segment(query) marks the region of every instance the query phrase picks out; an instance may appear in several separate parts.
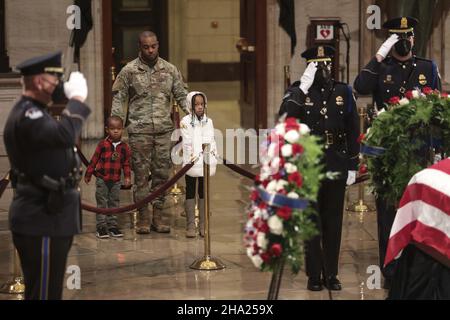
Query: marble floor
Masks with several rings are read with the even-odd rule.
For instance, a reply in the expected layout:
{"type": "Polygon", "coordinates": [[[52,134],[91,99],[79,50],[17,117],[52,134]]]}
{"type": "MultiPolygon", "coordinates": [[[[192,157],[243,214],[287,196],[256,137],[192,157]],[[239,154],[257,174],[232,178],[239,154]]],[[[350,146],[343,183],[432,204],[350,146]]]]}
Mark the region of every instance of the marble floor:
{"type": "MultiPolygon", "coordinates": [[[[64,289],[63,299],[82,300],[121,299],[220,299],[241,300],[266,299],[270,282],[271,274],[258,271],[246,255],[243,243],[243,228],[246,222],[246,209],[251,181],[219,164],[216,175],[211,179],[211,253],[226,265],[225,269],[218,271],[197,271],[189,268],[190,264],[204,253],[204,243],[201,238],[189,239],[185,238],[185,218],[181,216],[183,209],[183,197],[168,196],[164,218],[172,227],[171,234],[136,235],[132,227],[132,216],[127,213],[119,216],[119,223],[126,236],[119,240],[112,239],[100,240],[95,237],[95,215],[89,212],[83,212],[84,229],[82,233],[76,236],[68,260],[68,266],[74,265],[79,267],[81,272],[81,289],[64,289]]],[[[374,212],[362,214],[345,212],[340,259],[340,278],[343,284],[343,291],[333,293],[333,299],[365,300],[370,299],[385,299],[387,292],[382,289],[370,289],[366,284],[370,275],[367,267],[377,264],[376,216],[374,212]]],[[[12,191],[9,187],[0,199],[0,285],[11,280],[13,273],[13,250],[7,222],[8,207],[12,197],[12,191]]],[[[314,292],[306,291],[306,278],[303,270],[295,276],[286,268],[280,290],[279,299],[329,300],[328,291],[314,292]]],[[[216,127],[222,129],[239,127],[238,103],[233,100],[210,100],[209,113],[213,119],[216,127]]],[[[95,204],[94,183],[87,185],[82,182],[82,196],[84,202],[95,204]]],[[[83,142],[83,151],[88,158],[92,154],[96,141],[83,142]]],[[[131,191],[121,190],[121,204],[131,203],[131,191]]],[[[354,201],[357,197],[357,187],[350,187],[346,201],[354,201]]],[[[21,299],[20,295],[0,294],[0,300],[21,299]]],[[[368,202],[374,204],[371,195],[365,194],[368,202]]],[[[184,185],[184,179],[180,179],[180,185],[184,185]]]]}

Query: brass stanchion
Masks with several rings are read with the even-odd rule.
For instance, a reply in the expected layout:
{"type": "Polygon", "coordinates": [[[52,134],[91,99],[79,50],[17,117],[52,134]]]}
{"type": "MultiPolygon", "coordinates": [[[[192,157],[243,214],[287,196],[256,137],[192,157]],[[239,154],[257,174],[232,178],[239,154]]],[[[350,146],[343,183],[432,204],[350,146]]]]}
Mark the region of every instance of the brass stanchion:
{"type": "Polygon", "coordinates": [[[4,284],[3,285],[0,289],[1,294],[2,293],[15,294],[21,294],[25,292],[25,286],[20,266],[20,262],[17,250],[15,249],[14,248],[13,265],[13,269],[14,267],[13,274],[13,279],[4,284]]]}
{"type": "MultiPolygon", "coordinates": [[[[346,208],[347,211],[363,213],[366,212],[374,211],[375,209],[364,202],[365,183],[359,183],[358,186],[358,200],[346,208]]],[[[360,119],[360,132],[364,132],[365,128],[365,127],[364,123],[367,116],[367,108],[365,107],[358,107],[358,112],[360,119]]],[[[360,164],[364,163],[363,162],[363,158],[364,157],[360,156],[360,164]]]]}
{"type": "Polygon", "coordinates": [[[209,211],[210,211],[209,204],[209,174],[210,176],[209,158],[210,144],[203,144],[203,155],[204,191],[204,217],[205,221],[204,226],[205,230],[204,231],[204,244],[205,254],[203,257],[199,258],[193,262],[190,266],[191,269],[202,270],[217,270],[224,269],[225,265],[217,258],[211,256],[210,243],[210,231],[209,220],[210,216],[209,211]]]}

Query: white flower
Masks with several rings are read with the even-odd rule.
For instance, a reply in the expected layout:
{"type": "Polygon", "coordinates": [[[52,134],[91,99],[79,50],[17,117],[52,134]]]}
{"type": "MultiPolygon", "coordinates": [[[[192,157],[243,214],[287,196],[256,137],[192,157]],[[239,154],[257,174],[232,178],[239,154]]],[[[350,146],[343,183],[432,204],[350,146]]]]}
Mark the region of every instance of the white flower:
{"type": "Polygon", "coordinates": [[[268,214],[267,210],[261,210],[261,215],[262,219],[267,220],[269,218],[269,214],[268,214]]]}
{"type": "Polygon", "coordinates": [[[287,195],[287,197],[295,199],[298,199],[299,197],[299,195],[295,192],[289,192],[287,195]]]}
{"type": "Polygon", "coordinates": [[[275,155],[276,145],[275,143],[271,143],[269,146],[267,153],[267,155],[271,158],[273,158],[275,155]]]}
{"type": "Polygon", "coordinates": [[[283,190],[285,186],[289,184],[288,181],[280,179],[281,180],[278,180],[276,187],[276,191],[278,191],[283,190]]]}
{"type": "Polygon", "coordinates": [[[258,207],[257,209],[255,209],[254,213],[254,217],[255,219],[261,217],[261,211],[258,207]]]}
{"type": "Polygon", "coordinates": [[[260,268],[263,262],[262,258],[258,255],[255,255],[250,257],[254,265],[258,268],[260,268]]]}
{"type": "Polygon", "coordinates": [[[305,124],[301,123],[300,126],[300,130],[299,130],[301,135],[309,134],[310,132],[310,128],[305,124]]]}
{"type": "Polygon", "coordinates": [[[290,130],[285,134],[284,139],[286,140],[290,143],[296,143],[300,137],[299,133],[295,130],[290,130]]]}
{"type": "Polygon", "coordinates": [[[284,167],[287,173],[290,174],[295,172],[298,171],[296,166],[291,163],[285,163],[284,167]]]}
{"type": "Polygon", "coordinates": [[[258,246],[259,247],[265,250],[266,250],[268,243],[268,241],[265,234],[266,233],[258,232],[256,240],[256,242],[258,246]]]}
{"type": "Polygon", "coordinates": [[[276,157],[272,159],[271,163],[270,167],[271,165],[271,168],[276,170],[277,171],[278,171],[280,162],[280,158],[278,157],[276,157]]]}
{"type": "Polygon", "coordinates": [[[405,97],[401,99],[400,98],[399,104],[401,105],[405,105],[409,104],[409,100],[405,97]]]}
{"type": "Polygon", "coordinates": [[[381,114],[386,111],[383,107],[382,109],[377,112],[377,116],[381,114]]]}
{"type": "Polygon", "coordinates": [[[420,97],[420,92],[417,90],[412,90],[412,97],[416,99],[420,97]]]}
{"type": "Polygon", "coordinates": [[[285,124],[283,123],[281,123],[275,126],[275,130],[276,134],[283,136],[285,133],[285,124]]]}
{"type": "Polygon", "coordinates": [[[274,215],[270,217],[268,221],[268,225],[270,229],[270,232],[276,235],[281,235],[283,231],[283,223],[281,219],[276,215],[274,215]]]}
{"type": "Polygon", "coordinates": [[[292,154],[292,145],[290,144],[285,144],[281,149],[282,156],[285,157],[290,157],[292,154]]]}
{"type": "Polygon", "coordinates": [[[247,251],[246,249],[247,255],[248,257],[252,258],[253,254],[253,248],[249,247],[247,247],[247,251]]]}
{"type": "Polygon", "coordinates": [[[270,181],[266,188],[267,192],[271,193],[275,193],[277,188],[277,181],[275,180],[271,180],[273,181],[270,181]]]}

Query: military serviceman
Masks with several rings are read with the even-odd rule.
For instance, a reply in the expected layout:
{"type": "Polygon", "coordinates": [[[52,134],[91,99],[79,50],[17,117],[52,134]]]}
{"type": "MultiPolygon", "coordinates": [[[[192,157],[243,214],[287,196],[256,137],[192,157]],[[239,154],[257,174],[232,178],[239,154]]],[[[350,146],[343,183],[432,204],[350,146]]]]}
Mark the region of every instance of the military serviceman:
{"type": "MultiPolygon", "coordinates": [[[[425,87],[441,90],[441,83],[438,69],[434,61],[417,57],[413,54],[414,38],[414,28],[418,22],[414,17],[400,17],[385,22],[383,28],[388,29],[390,36],[382,45],[375,56],[361,71],[354,83],[355,90],[360,94],[371,94],[378,110],[382,109],[391,97],[397,96],[402,99],[408,90],[421,89],[425,87]]],[[[382,194],[378,194],[376,199],[379,245],[379,264],[383,267],[390,232],[395,216],[396,208],[386,202],[382,194]]],[[[392,268],[387,268],[383,273],[385,280],[384,287],[389,289],[390,278],[392,274],[392,268]]]]}
{"type": "MultiPolygon", "coordinates": [[[[157,37],[153,32],[145,31],[139,36],[139,56],[124,67],[119,74],[113,86],[113,92],[112,115],[117,115],[121,117],[126,125],[129,136],[129,143],[132,153],[132,166],[135,176],[135,186],[134,195],[135,201],[139,201],[149,194],[148,176],[150,171],[152,176],[152,192],[168,180],[171,166],[170,150],[171,146],[171,135],[174,129],[171,117],[171,109],[170,98],[172,93],[178,104],[186,114],[190,112],[186,108],[187,88],[178,69],[173,65],[159,57],[158,49],[159,45],[157,37]]],[[[166,233],[170,232],[170,227],[162,223],[162,210],[166,195],[161,195],[153,203],[153,212],[151,213],[147,206],[139,210],[136,233],[145,234],[150,233],[150,228],[157,232],[166,233]]]]}
{"type": "Polygon", "coordinates": [[[81,173],[81,164],[76,153],[75,142],[80,133],[82,125],[91,111],[84,103],[87,96],[87,85],[84,76],[78,72],[72,73],[68,82],[62,82],[61,52],[29,59],[17,66],[22,75],[23,95],[13,108],[5,124],[4,140],[11,167],[11,179],[15,192],[9,213],[9,220],[14,244],[19,254],[25,282],[25,299],[61,299],[67,257],[74,235],[81,230],[81,211],[78,184],[81,173]],[[53,102],[58,102],[65,95],[69,101],[61,116],[61,120],[57,121],[48,113],[48,106],[53,102]]]}
{"type": "Polygon", "coordinates": [[[312,134],[322,137],[325,148],[324,162],[327,171],[340,173],[336,179],[327,179],[323,181],[319,190],[317,207],[319,215],[318,222],[320,234],[306,244],[306,271],[308,278],[308,289],[314,291],[321,291],[324,285],[331,290],[341,290],[341,284],[337,277],[342,225],[344,198],[346,186],[355,182],[359,151],[359,146],[357,140],[359,133],[358,115],[351,87],[343,83],[335,81],[331,75],[332,65],[331,61],[335,51],[333,47],[327,46],[319,46],[308,49],[301,54],[308,64],[300,82],[295,82],[287,91],[279,111],[280,116],[285,114],[289,117],[295,117],[310,127],[312,134]]]}

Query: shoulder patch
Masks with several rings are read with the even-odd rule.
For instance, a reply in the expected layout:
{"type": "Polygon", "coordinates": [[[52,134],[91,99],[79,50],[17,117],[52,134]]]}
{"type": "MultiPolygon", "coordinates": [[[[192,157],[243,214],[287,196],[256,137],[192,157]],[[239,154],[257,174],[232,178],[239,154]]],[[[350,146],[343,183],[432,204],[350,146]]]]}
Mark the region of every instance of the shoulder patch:
{"type": "Polygon", "coordinates": [[[36,107],[33,107],[25,111],[25,117],[26,117],[32,120],[35,120],[40,118],[43,117],[44,114],[43,113],[40,109],[36,107]]]}

